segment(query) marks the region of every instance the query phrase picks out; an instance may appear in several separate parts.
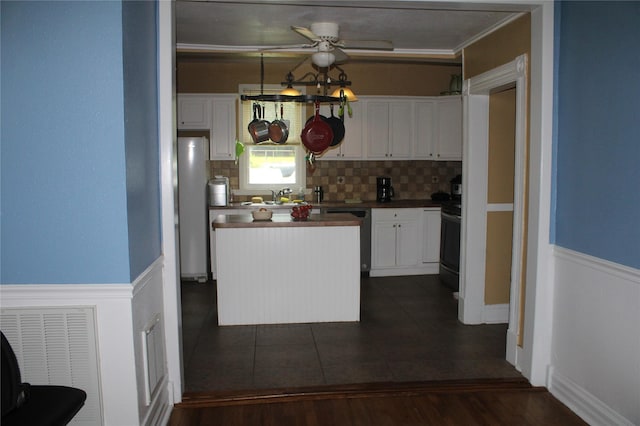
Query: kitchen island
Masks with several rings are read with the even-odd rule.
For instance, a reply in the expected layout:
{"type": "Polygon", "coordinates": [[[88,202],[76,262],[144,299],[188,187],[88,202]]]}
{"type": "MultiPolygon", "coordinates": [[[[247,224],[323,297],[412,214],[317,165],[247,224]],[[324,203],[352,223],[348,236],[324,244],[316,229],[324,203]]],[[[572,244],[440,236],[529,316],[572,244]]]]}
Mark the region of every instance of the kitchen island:
{"type": "Polygon", "coordinates": [[[216,242],[218,325],[235,325],[359,321],[360,315],[360,219],[350,214],[312,215],[305,221],[294,221],[289,214],[274,214],[270,221],[255,221],[250,214],[220,215],[212,222],[216,242]]]}

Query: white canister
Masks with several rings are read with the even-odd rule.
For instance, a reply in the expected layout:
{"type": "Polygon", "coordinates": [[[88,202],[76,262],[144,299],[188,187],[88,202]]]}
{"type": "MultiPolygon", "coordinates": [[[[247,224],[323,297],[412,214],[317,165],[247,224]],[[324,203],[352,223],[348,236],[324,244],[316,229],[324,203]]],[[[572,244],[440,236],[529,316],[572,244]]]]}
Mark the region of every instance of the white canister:
{"type": "Polygon", "coordinates": [[[208,182],[208,190],[209,206],[228,206],[230,197],[229,181],[228,177],[216,176],[208,182]]]}

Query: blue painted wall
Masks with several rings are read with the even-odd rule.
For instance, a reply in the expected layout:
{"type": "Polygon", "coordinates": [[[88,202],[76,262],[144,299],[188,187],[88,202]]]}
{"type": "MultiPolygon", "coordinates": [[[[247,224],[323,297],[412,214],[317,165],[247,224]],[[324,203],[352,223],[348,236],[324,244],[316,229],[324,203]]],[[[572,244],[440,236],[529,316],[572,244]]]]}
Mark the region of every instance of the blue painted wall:
{"type": "MultiPolygon", "coordinates": [[[[137,32],[129,22],[123,31],[123,20],[130,12],[124,12],[122,3],[117,1],[59,2],[1,1],[0,5],[2,74],[1,79],[1,245],[0,282],[5,283],[126,283],[160,254],[157,149],[151,146],[157,138],[157,131],[141,138],[137,136],[157,126],[147,115],[155,113],[155,81],[146,84],[142,94],[143,100],[132,101],[129,94],[125,95],[125,69],[132,55],[123,55],[123,37],[134,38],[137,32]],[[130,172],[144,167],[142,179],[130,172]],[[139,113],[141,103],[151,112],[139,113]],[[136,121],[130,123],[127,114],[136,121]],[[140,159],[149,154],[151,159],[140,159]],[[148,220],[152,225],[140,223],[148,220]]],[[[127,71],[127,78],[143,81],[144,70],[127,71]]],[[[144,23],[138,32],[148,43],[150,26],[144,23]]]]}
{"type": "Polygon", "coordinates": [[[123,6],[124,103],[125,121],[125,140],[127,188],[127,208],[131,281],[140,275],[161,253],[161,240],[159,146],[157,111],[157,28],[156,3],[151,1],[124,1],[123,6]]]}
{"type": "Polygon", "coordinates": [[[587,2],[563,1],[560,6],[558,47],[556,125],[555,239],[556,245],[636,268],[640,268],[640,56],[640,2],[587,2]]]}

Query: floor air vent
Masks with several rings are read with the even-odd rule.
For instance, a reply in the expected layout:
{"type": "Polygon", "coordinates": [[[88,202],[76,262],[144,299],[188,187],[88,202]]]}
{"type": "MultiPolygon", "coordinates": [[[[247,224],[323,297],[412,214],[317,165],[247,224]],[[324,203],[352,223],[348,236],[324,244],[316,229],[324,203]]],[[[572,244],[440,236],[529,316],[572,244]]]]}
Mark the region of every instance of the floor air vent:
{"type": "Polygon", "coordinates": [[[71,386],[83,389],[87,394],[85,405],[70,424],[75,425],[102,425],[100,388],[98,379],[97,348],[93,308],[44,307],[46,308],[9,308],[0,310],[0,327],[12,346],[17,356],[24,382],[43,385],[49,384],[71,386]]]}

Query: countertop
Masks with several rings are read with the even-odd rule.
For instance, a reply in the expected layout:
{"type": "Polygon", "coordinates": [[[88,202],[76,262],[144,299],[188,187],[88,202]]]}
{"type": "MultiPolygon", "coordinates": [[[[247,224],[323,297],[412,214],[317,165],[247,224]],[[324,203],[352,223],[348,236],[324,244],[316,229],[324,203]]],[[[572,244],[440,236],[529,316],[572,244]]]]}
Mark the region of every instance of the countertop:
{"type": "MultiPolygon", "coordinates": [[[[359,202],[351,202],[347,203],[343,201],[334,201],[328,200],[319,204],[311,202],[307,202],[315,208],[359,208],[440,208],[443,202],[426,199],[424,200],[395,200],[385,203],[380,203],[374,200],[363,200],[359,202]]],[[[262,206],[252,205],[245,205],[235,202],[228,206],[211,206],[208,208],[213,210],[236,209],[241,209],[254,210],[261,207],[274,210],[283,209],[291,209],[292,205],[266,205],[262,206]]]]}
{"type": "Polygon", "coordinates": [[[338,226],[360,226],[362,220],[348,213],[324,215],[322,214],[311,214],[307,220],[303,221],[296,221],[288,214],[274,213],[271,220],[266,220],[262,221],[254,220],[251,214],[218,215],[212,224],[212,228],[216,229],[225,228],[264,228],[287,227],[315,227],[338,226]]]}

